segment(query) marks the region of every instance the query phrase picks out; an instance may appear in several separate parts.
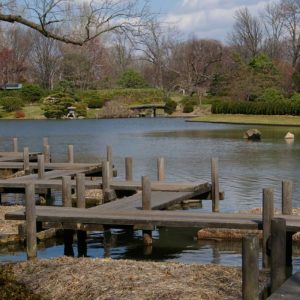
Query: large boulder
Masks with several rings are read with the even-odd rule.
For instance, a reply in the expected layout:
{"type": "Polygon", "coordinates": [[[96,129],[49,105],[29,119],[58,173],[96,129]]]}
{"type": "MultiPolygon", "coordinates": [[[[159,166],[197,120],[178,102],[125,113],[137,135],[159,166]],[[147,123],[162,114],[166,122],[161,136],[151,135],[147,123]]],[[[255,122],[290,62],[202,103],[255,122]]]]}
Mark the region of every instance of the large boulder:
{"type": "Polygon", "coordinates": [[[260,140],[261,138],[261,132],[259,130],[255,129],[251,129],[247,130],[244,134],[244,138],[250,140],[260,140]]]}

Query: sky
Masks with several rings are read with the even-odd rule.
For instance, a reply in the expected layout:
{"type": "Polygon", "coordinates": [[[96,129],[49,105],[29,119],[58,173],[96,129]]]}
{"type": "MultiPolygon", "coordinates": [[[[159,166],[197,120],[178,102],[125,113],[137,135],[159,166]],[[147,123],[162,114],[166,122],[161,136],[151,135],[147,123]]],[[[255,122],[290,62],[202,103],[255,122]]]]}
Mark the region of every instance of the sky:
{"type": "Polygon", "coordinates": [[[231,31],[234,20],[234,13],[238,8],[248,7],[251,13],[255,14],[264,9],[267,3],[272,2],[268,0],[191,0],[150,0],[153,10],[161,14],[160,19],[175,26],[186,36],[195,35],[200,38],[218,39],[224,42],[228,39],[228,35],[231,31]]]}

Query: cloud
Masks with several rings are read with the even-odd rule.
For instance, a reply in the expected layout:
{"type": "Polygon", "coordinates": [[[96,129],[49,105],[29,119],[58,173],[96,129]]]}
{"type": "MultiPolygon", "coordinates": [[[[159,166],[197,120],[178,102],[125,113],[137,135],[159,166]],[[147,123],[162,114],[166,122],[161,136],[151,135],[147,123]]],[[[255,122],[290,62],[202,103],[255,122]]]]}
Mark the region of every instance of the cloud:
{"type": "Polygon", "coordinates": [[[209,38],[221,40],[225,42],[227,37],[231,30],[234,22],[234,13],[236,10],[247,6],[251,13],[256,14],[263,9],[270,0],[222,0],[183,0],[176,8],[168,12],[164,19],[167,22],[178,27],[185,35],[194,34],[200,38],[209,38]]]}

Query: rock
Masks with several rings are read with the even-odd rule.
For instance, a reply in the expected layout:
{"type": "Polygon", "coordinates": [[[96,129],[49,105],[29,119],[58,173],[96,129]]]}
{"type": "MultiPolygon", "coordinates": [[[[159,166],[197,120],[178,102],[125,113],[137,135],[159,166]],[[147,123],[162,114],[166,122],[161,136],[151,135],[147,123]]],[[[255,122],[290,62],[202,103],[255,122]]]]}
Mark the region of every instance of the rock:
{"type": "Polygon", "coordinates": [[[284,138],[287,139],[294,139],[295,137],[293,133],[288,132],[285,136],[284,138]]]}
{"type": "Polygon", "coordinates": [[[250,140],[260,140],[261,138],[261,132],[259,130],[255,129],[251,129],[247,130],[244,134],[244,138],[250,140]]]}

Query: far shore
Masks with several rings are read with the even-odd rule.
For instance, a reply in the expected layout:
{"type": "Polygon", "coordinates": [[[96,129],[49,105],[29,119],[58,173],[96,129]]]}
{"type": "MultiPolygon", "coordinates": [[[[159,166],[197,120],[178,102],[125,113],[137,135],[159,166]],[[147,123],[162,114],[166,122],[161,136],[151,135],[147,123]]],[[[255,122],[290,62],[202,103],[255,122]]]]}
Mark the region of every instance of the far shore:
{"type": "Polygon", "coordinates": [[[236,114],[238,115],[232,114],[211,114],[209,115],[205,115],[189,119],[186,120],[189,122],[198,122],[215,123],[234,124],[238,124],[257,125],[280,126],[287,126],[300,127],[300,116],[278,115],[244,115],[236,114]]]}

